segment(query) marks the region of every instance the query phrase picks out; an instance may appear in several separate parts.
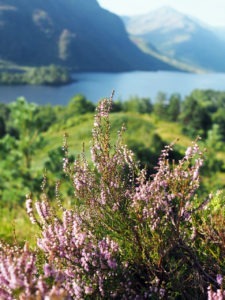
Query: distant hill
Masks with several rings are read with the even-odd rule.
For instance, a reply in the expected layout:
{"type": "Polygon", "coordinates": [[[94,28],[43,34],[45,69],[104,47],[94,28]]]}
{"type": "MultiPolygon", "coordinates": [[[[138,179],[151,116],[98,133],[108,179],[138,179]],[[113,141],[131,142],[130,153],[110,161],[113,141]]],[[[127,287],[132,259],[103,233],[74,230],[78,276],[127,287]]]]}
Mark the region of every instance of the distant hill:
{"type": "Polygon", "coordinates": [[[155,47],[159,53],[168,57],[169,58],[178,60],[186,64],[212,71],[225,71],[225,39],[221,39],[222,31],[220,32],[220,36],[210,27],[191,17],[181,13],[169,7],[162,7],[162,8],[144,15],[142,15],[131,17],[125,17],[124,20],[127,30],[134,40],[138,38],[140,44],[140,39],[149,48],[155,47]]]}
{"type": "Polygon", "coordinates": [[[225,42],[225,27],[213,27],[212,30],[217,36],[225,42]]]}
{"type": "Polygon", "coordinates": [[[130,41],[124,25],[119,17],[101,8],[96,0],[0,0],[0,62],[9,61],[20,65],[35,66],[54,64],[65,66],[78,71],[112,71],[174,69],[170,65],[142,52],[130,41]]]}

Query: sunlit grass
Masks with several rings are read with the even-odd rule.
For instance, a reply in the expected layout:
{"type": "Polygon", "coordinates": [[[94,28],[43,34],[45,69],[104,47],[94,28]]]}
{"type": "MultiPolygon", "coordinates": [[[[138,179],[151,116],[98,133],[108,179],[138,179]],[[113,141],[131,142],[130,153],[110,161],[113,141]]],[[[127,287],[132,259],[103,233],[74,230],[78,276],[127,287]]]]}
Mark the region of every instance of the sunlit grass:
{"type": "Polygon", "coordinates": [[[30,245],[34,245],[36,241],[38,230],[37,226],[31,225],[30,221],[27,215],[24,207],[15,206],[13,209],[9,209],[8,207],[0,208],[0,241],[1,239],[11,244],[14,243],[24,244],[28,240],[30,245]]]}

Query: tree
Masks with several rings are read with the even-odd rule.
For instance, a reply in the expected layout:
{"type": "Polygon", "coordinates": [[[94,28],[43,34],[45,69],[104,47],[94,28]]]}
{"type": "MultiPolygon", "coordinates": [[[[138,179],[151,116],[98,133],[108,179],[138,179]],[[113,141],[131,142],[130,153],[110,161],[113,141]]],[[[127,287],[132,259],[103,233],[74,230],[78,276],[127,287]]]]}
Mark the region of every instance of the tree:
{"type": "Polygon", "coordinates": [[[224,108],[220,107],[222,108],[219,108],[217,112],[214,114],[213,115],[213,123],[218,124],[219,128],[219,131],[222,137],[222,140],[225,141],[225,119],[224,108]]]}
{"type": "Polygon", "coordinates": [[[35,113],[34,119],[36,126],[40,132],[42,132],[47,131],[50,126],[57,120],[57,108],[50,105],[47,105],[43,106],[37,106],[35,113]]]}
{"type": "Polygon", "coordinates": [[[156,97],[155,102],[153,106],[153,111],[157,117],[164,119],[167,117],[167,101],[166,94],[162,92],[159,92],[156,97]]]}
{"type": "Polygon", "coordinates": [[[197,137],[195,136],[199,135],[202,137],[206,137],[207,132],[209,128],[210,128],[212,123],[211,118],[205,107],[196,99],[191,96],[187,96],[182,104],[182,105],[180,117],[181,124],[183,125],[183,132],[187,134],[192,137],[197,137]]]}
{"type": "Polygon", "coordinates": [[[7,105],[3,103],[0,103],[0,138],[2,138],[7,132],[7,123],[9,116],[10,111],[7,105]]]}
{"type": "Polygon", "coordinates": [[[87,100],[85,96],[81,94],[78,94],[71,98],[70,102],[69,100],[68,106],[67,108],[70,116],[75,114],[76,115],[84,114],[88,112],[93,112],[95,108],[95,106],[92,102],[87,100]]]}
{"type": "Polygon", "coordinates": [[[181,98],[180,94],[172,94],[169,100],[169,103],[167,109],[167,116],[169,121],[177,122],[180,112],[181,108],[181,98]]]}
{"type": "Polygon", "coordinates": [[[212,126],[212,128],[208,131],[207,135],[206,144],[207,148],[213,149],[214,154],[215,152],[216,151],[220,151],[223,147],[223,137],[220,132],[220,128],[219,125],[214,123],[212,126]]]}
{"type": "Polygon", "coordinates": [[[132,112],[137,112],[142,114],[147,113],[151,113],[153,108],[152,105],[150,98],[143,98],[135,97],[131,97],[131,98],[123,103],[123,110],[127,112],[127,111],[132,112]]]}
{"type": "Polygon", "coordinates": [[[0,138],[2,138],[6,133],[6,127],[4,119],[1,115],[0,118],[0,138]]]}
{"type": "Polygon", "coordinates": [[[32,156],[33,156],[37,148],[41,147],[43,144],[43,140],[39,134],[36,122],[35,115],[37,111],[37,106],[33,103],[28,103],[22,96],[14,102],[9,105],[10,109],[10,123],[18,132],[17,146],[19,150],[23,154],[24,162],[24,166],[26,169],[30,169],[32,160],[32,156]]]}

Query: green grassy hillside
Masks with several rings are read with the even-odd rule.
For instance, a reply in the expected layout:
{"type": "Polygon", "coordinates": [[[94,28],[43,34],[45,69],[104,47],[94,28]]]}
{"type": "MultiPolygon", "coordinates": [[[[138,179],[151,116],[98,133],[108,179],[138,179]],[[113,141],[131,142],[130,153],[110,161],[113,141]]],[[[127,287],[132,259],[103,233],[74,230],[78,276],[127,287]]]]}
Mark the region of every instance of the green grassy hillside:
{"type": "MultiPolygon", "coordinates": [[[[74,198],[71,185],[67,184],[67,179],[62,171],[63,160],[65,153],[62,148],[65,143],[65,134],[67,138],[69,160],[74,161],[84,151],[88,160],[90,160],[90,151],[95,110],[95,106],[82,95],[76,95],[66,107],[58,106],[38,106],[28,102],[22,98],[8,105],[0,105],[0,148],[2,160],[0,161],[1,177],[0,182],[1,216],[0,236],[8,240],[16,227],[16,235],[21,241],[32,236],[34,232],[29,230],[28,220],[24,212],[25,195],[31,191],[35,199],[39,197],[44,175],[47,179],[46,192],[53,203],[55,198],[55,185],[58,179],[64,182],[63,189],[64,193],[70,195],[70,202],[66,204],[70,206],[74,198]]],[[[202,183],[201,192],[203,196],[210,191],[215,191],[224,187],[225,177],[224,165],[225,161],[223,122],[223,115],[219,108],[223,103],[224,93],[209,91],[195,91],[180,103],[178,95],[172,95],[170,99],[163,98],[163,94],[159,95],[157,101],[152,105],[149,99],[131,98],[123,103],[117,102],[113,105],[110,117],[113,144],[121,127],[125,126],[126,130],[123,136],[124,142],[134,153],[136,160],[140,162],[141,166],[146,167],[149,174],[154,173],[161,150],[167,145],[175,143],[174,149],[169,159],[178,161],[199,134],[204,138],[199,143],[206,161],[202,171],[202,183]],[[194,102],[194,108],[190,107],[194,102]],[[190,110],[190,119],[188,114],[190,110]]]]}

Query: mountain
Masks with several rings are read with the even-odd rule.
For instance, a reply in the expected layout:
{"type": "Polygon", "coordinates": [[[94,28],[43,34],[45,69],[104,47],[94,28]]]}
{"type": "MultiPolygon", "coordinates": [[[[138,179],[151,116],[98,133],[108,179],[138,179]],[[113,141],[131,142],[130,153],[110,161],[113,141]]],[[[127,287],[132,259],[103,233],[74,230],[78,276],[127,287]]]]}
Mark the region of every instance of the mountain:
{"type": "Polygon", "coordinates": [[[181,13],[169,7],[164,7],[144,15],[124,18],[124,22],[128,32],[133,38],[137,38],[145,43],[146,47],[150,46],[152,49],[152,44],[163,55],[169,58],[177,60],[187,64],[207,70],[223,72],[225,71],[225,42],[213,29],[192,17],[181,13]]]}
{"type": "Polygon", "coordinates": [[[0,0],[0,62],[9,61],[20,65],[35,66],[54,64],[65,66],[78,71],[110,71],[143,70],[174,69],[171,66],[155,58],[140,51],[137,46],[132,43],[129,38],[124,25],[119,17],[101,8],[96,0],[0,0]]]}
{"type": "Polygon", "coordinates": [[[225,27],[213,27],[212,29],[215,34],[221,39],[225,42],[225,27]]]}

